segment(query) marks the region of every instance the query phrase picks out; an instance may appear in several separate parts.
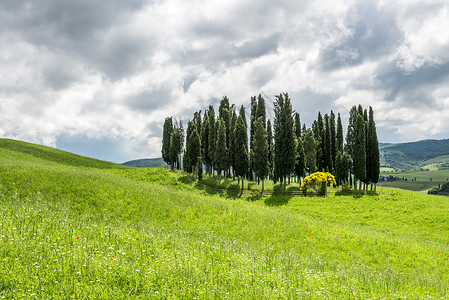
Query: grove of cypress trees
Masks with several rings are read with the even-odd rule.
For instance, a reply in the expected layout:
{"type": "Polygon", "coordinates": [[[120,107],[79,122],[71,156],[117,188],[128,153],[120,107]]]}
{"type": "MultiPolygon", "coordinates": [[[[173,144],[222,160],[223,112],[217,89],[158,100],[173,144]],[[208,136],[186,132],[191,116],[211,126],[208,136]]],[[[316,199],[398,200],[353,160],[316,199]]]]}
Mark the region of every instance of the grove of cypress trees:
{"type": "Polygon", "coordinates": [[[336,149],[337,153],[339,151],[343,153],[343,146],[344,142],[343,133],[343,127],[342,125],[340,113],[338,113],[337,121],[336,138],[336,149]]]}
{"type": "Polygon", "coordinates": [[[325,114],[324,120],[325,126],[324,147],[324,170],[331,173],[333,172],[333,167],[332,169],[333,164],[332,157],[332,153],[331,144],[332,146],[331,136],[330,119],[328,114],[325,114]]]}
{"type": "Polygon", "coordinates": [[[206,110],[204,114],[203,119],[201,135],[201,139],[202,153],[203,161],[206,167],[206,172],[208,172],[211,162],[209,158],[209,129],[209,112],[206,110]]]}
{"type": "Polygon", "coordinates": [[[188,146],[189,150],[188,157],[189,155],[189,163],[193,173],[196,175],[197,171],[198,165],[201,165],[201,140],[195,125],[194,124],[191,134],[189,138],[189,142],[188,146]]]}
{"type": "MultiPolygon", "coordinates": [[[[249,151],[250,149],[250,154],[253,147],[253,143],[255,128],[255,123],[257,111],[257,101],[256,96],[252,96],[254,97],[251,97],[251,101],[250,108],[251,106],[250,117],[250,133],[249,142],[250,146],[249,151]]],[[[253,161],[251,156],[250,158],[249,176],[249,180],[253,180],[253,161]]]]}
{"type": "Polygon", "coordinates": [[[317,169],[316,164],[316,160],[317,154],[316,156],[317,148],[318,144],[311,129],[307,129],[304,134],[303,141],[304,154],[305,154],[306,169],[308,170],[309,174],[315,173],[317,169]]]}
{"type": "Polygon", "coordinates": [[[336,145],[336,124],[335,115],[333,111],[331,110],[330,118],[329,120],[330,124],[331,142],[331,150],[332,166],[332,170],[335,170],[336,154],[337,154],[336,145]]]}
{"type": "Polygon", "coordinates": [[[229,129],[230,136],[229,139],[228,157],[229,155],[229,166],[232,167],[233,179],[235,179],[235,130],[237,119],[237,117],[234,105],[232,105],[231,108],[230,131],[229,129]]]}

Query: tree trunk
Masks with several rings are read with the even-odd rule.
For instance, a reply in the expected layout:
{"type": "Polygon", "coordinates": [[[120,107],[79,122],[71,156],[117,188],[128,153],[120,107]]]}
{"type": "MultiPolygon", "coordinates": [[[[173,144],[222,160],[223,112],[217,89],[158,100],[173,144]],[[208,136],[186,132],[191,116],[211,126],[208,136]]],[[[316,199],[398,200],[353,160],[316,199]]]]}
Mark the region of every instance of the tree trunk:
{"type": "Polygon", "coordinates": [[[240,185],[240,176],[237,176],[238,181],[238,185],[240,185]]]}
{"type": "Polygon", "coordinates": [[[371,185],[370,190],[373,191],[373,183],[371,183],[371,185]]]}
{"type": "Polygon", "coordinates": [[[244,189],[244,176],[242,176],[242,193],[244,189]]]}
{"type": "Polygon", "coordinates": [[[221,183],[221,170],[218,175],[219,181],[219,186],[221,183]]]}
{"type": "Polygon", "coordinates": [[[288,179],[288,184],[290,185],[291,180],[291,176],[289,174],[288,179]]]}
{"type": "Polygon", "coordinates": [[[284,191],[286,191],[286,185],[287,183],[286,176],[284,176],[283,185],[284,183],[283,190],[284,191]]]}
{"type": "Polygon", "coordinates": [[[264,180],[262,177],[262,184],[261,197],[263,195],[264,187],[264,180]]]}
{"type": "Polygon", "coordinates": [[[374,186],[374,192],[376,192],[377,183],[375,183],[374,186]]]}

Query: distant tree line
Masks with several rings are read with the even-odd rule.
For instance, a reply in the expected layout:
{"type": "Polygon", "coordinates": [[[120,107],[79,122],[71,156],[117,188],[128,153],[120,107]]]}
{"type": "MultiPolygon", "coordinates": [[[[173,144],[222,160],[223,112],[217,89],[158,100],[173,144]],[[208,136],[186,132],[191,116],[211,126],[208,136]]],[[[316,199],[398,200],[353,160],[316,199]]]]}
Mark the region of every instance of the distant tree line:
{"type": "Polygon", "coordinates": [[[244,105],[237,109],[234,104],[230,104],[229,98],[225,96],[220,102],[217,115],[212,105],[201,115],[201,110],[194,113],[193,119],[188,121],[184,148],[184,130],[181,122],[176,122],[173,117],[166,117],[163,128],[162,154],[163,160],[173,168],[181,169],[181,155],[183,159],[183,169],[201,177],[203,166],[210,177],[217,174],[220,184],[222,176],[237,178],[244,188],[244,179],[262,181],[262,189],[266,178],[282,183],[284,190],[292,175],[296,175],[300,183],[302,178],[317,171],[329,172],[335,175],[337,185],[347,183],[366,190],[371,183],[371,190],[375,190],[379,177],[380,170],[378,141],[372,106],[368,111],[360,105],[351,107],[345,143],[340,113],[336,116],[333,111],[323,117],[320,111],[309,129],[301,122],[299,113],[293,111],[289,93],[280,93],[274,100],[274,117],[272,121],[267,118],[265,100],[262,95],[251,97],[249,129],[244,105]]]}

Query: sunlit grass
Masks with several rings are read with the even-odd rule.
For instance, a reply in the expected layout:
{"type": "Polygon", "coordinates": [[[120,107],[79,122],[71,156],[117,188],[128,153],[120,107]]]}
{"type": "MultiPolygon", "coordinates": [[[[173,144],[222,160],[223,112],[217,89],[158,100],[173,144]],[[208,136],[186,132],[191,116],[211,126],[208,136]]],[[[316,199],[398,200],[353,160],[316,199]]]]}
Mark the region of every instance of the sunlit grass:
{"type": "Polygon", "coordinates": [[[330,195],[326,197],[304,197],[244,195],[240,198],[211,195],[197,186],[195,179],[183,173],[159,169],[100,169],[93,167],[67,165],[10,149],[0,148],[0,297],[8,299],[47,298],[89,298],[118,299],[129,298],[192,299],[278,299],[419,298],[444,298],[449,284],[449,202],[447,197],[429,196],[392,189],[380,188],[377,194],[330,195]]]}

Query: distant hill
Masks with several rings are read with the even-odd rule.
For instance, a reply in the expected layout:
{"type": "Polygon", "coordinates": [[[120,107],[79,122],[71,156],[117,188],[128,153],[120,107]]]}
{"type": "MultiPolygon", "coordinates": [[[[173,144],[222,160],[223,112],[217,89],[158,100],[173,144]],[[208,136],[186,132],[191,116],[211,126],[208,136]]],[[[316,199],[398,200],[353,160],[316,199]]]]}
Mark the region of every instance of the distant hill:
{"type": "Polygon", "coordinates": [[[390,167],[398,171],[414,171],[422,169],[434,169],[449,168],[449,139],[437,140],[429,140],[431,139],[414,142],[393,144],[381,143],[379,144],[381,159],[381,165],[385,167],[390,167]]]}
{"type": "Polygon", "coordinates": [[[154,158],[150,159],[141,159],[129,161],[122,164],[123,165],[131,167],[137,167],[141,168],[152,167],[164,167],[168,165],[162,160],[164,159],[161,158],[154,158]]]}

